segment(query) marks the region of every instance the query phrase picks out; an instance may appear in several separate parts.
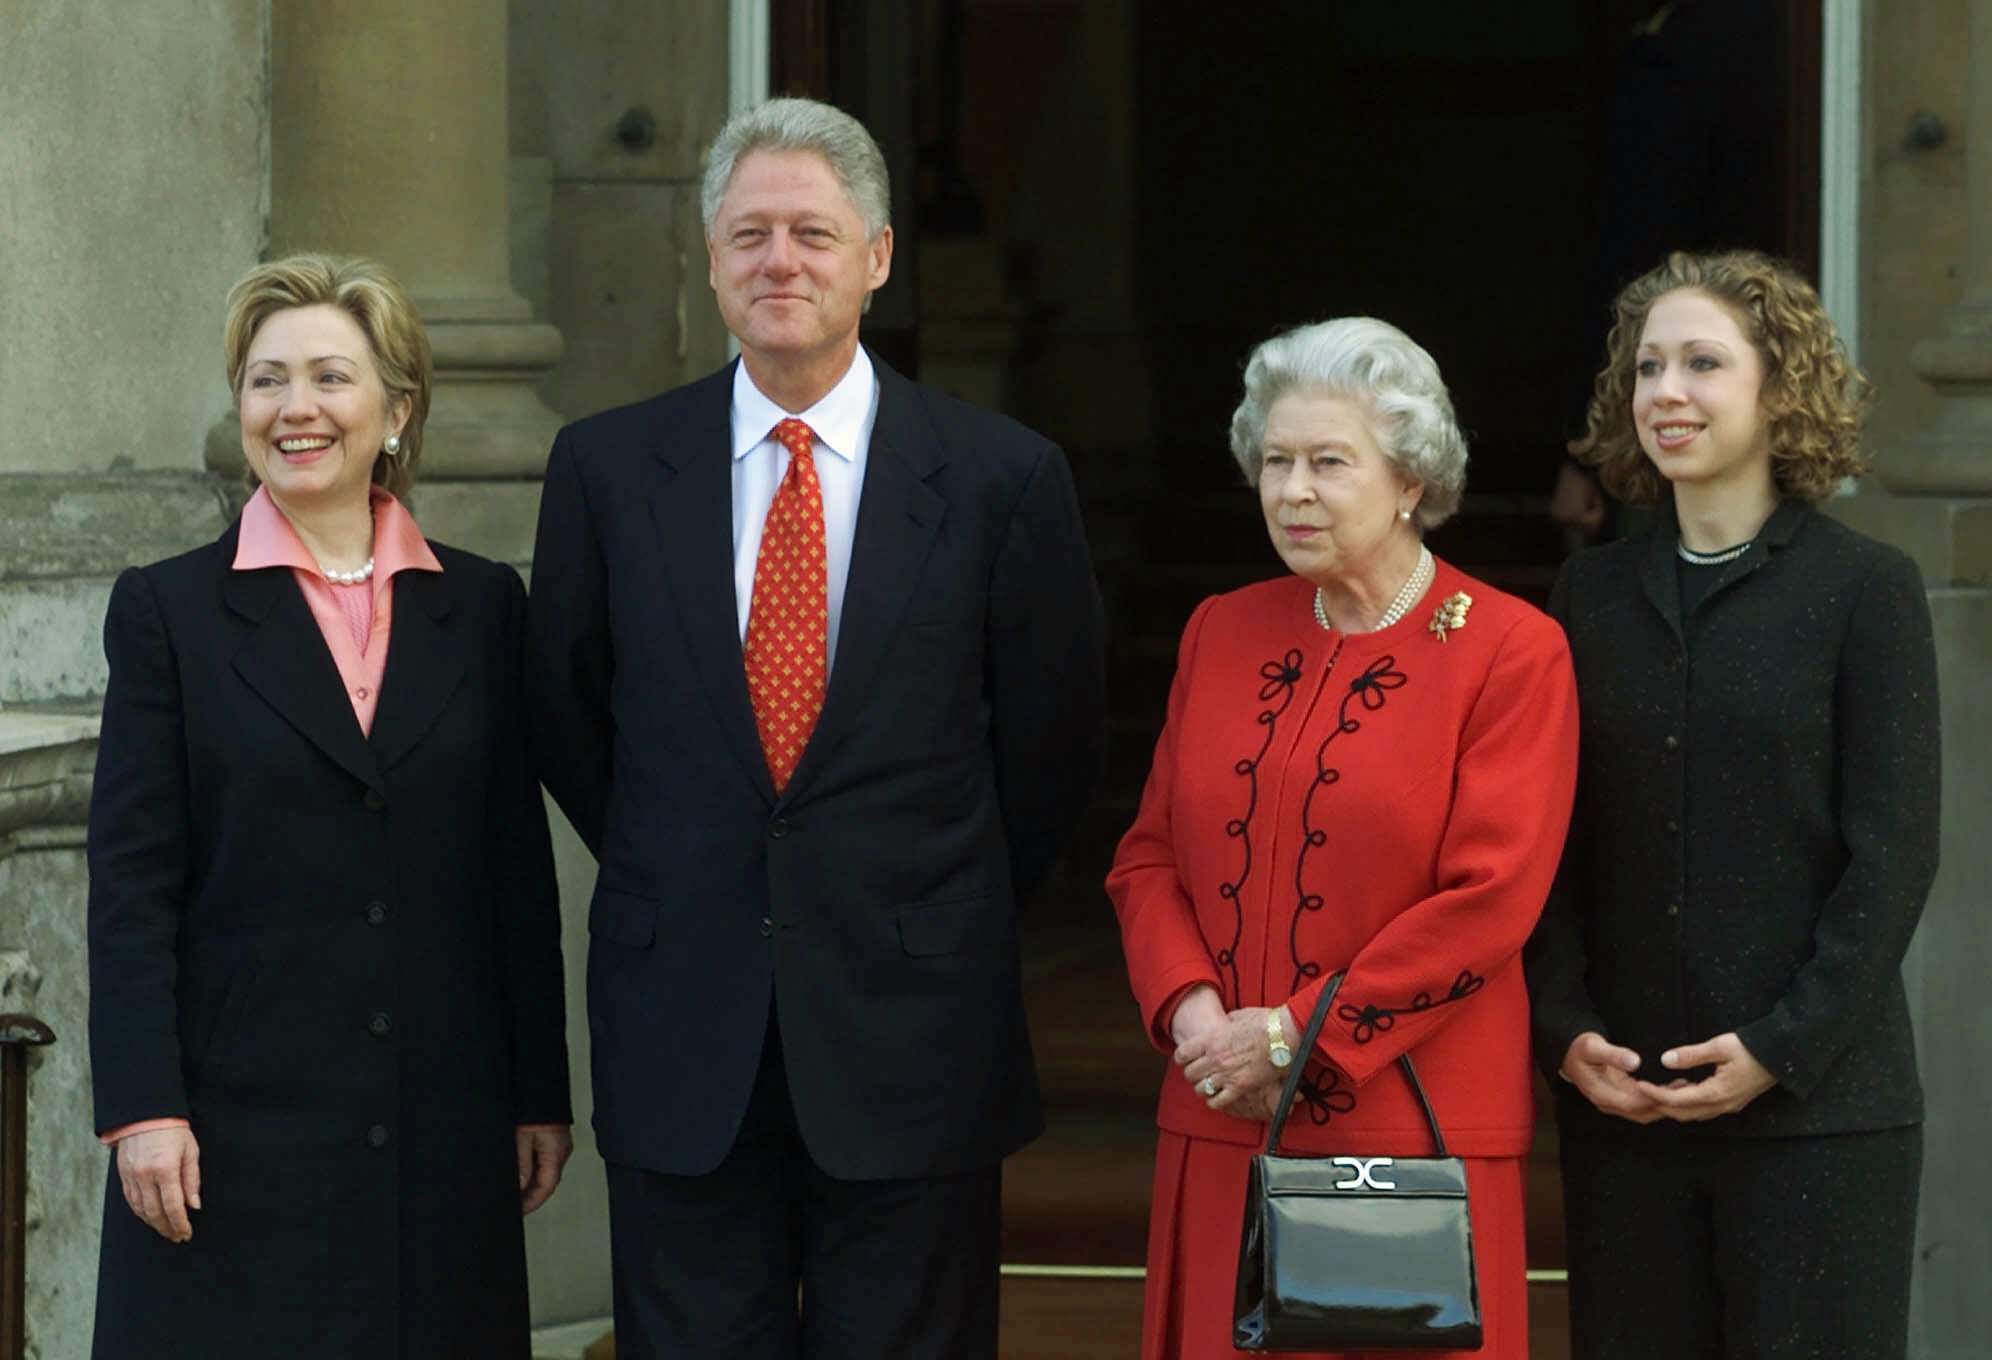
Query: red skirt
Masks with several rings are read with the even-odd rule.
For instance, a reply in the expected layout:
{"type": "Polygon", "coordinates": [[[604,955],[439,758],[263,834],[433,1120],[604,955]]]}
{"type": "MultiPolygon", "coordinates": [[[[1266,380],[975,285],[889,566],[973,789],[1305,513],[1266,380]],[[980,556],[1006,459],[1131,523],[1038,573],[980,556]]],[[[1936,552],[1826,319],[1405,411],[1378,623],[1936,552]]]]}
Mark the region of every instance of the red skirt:
{"type": "MultiPolygon", "coordinates": [[[[1149,1233],[1141,1360],[1256,1360],[1230,1345],[1238,1248],[1248,1168],[1256,1146],[1195,1139],[1165,1131],[1159,1135],[1149,1233]]],[[[1442,1360],[1528,1360],[1524,1162],[1522,1158],[1465,1158],[1484,1333],[1483,1347],[1476,1351],[1409,1351],[1282,1354],[1304,1360],[1442,1360]]]]}

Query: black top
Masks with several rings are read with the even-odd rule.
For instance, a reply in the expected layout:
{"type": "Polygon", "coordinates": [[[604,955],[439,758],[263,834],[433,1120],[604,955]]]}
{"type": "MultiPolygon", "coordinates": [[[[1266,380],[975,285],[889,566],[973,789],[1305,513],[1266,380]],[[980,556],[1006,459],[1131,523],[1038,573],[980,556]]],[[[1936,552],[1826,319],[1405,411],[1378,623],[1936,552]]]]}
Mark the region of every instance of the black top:
{"type": "MultiPolygon", "coordinates": [[[[1906,556],[1798,503],[1781,505],[1743,555],[1721,567],[1700,600],[1683,613],[1672,510],[1648,533],[1576,555],[1558,576],[1550,607],[1570,636],[1580,695],[1581,743],[1577,807],[1557,886],[1528,953],[1539,1060],[1553,1072],[1577,1034],[1594,1029],[1656,1063],[1661,1050],[1733,1030],[1780,1083],[1741,1112],[1694,1127],[1716,1134],[1778,1135],[1888,1127],[1921,1119],[1921,1099],[1900,964],[1937,868],[1940,751],[1934,646],[1920,573],[1906,556]]],[[[1565,1128],[1608,1119],[1566,1089],[1565,1128]]]]}

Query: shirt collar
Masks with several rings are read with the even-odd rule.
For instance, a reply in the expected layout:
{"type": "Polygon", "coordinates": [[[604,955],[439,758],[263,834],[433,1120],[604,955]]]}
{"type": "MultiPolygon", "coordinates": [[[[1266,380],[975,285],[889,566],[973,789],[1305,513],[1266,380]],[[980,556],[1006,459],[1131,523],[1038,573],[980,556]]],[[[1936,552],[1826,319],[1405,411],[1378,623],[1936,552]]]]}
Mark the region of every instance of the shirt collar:
{"type": "MultiPolygon", "coordinates": [[[[236,571],[289,566],[323,578],[323,571],[265,487],[259,487],[242,511],[237,551],[232,566],[236,571]]],[[[409,512],[390,494],[376,485],[369,493],[375,523],[374,542],[375,580],[384,580],[403,570],[443,571],[409,512]]]]}
{"type": "MultiPolygon", "coordinates": [[[[811,427],[818,444],[848,463],[855,463],[872,405],[876,383],[874,366],[862,344],[845,374],[825,396],[805,411],[793,414],[811,427]]],[[[732,396],[732,458],[737,462],[769,438],[775,424],[791,415],[757,389],[742,362],[735,365],[732,396]]]]}

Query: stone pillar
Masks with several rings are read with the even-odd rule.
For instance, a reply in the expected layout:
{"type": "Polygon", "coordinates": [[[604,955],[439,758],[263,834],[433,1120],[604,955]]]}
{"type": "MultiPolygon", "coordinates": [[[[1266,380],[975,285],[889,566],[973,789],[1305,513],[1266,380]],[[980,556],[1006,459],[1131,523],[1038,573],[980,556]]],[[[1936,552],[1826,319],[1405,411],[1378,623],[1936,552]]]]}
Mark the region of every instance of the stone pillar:
{"type": "MultiPolygon", "coordinates": [[[[508,241],[507,12],[506,0],[437,0],[415,7],[393,0],[352,0],[332,8],[280,2],[271,11],[269,255],[314,249],[378,258],[402,281],[425,317],[438,376],[424,443],[423,480],[537,478],[559,418],[538,398],[536,386],[561,355],[559,332],[532,319],[530,305],[510,286],[508,241]]],[[[211,440],[210,461],[232,469],[242,462],[232,428],[211,440]]]]}
{"type": "MultiPolygon", "coordinates": [[[[1912,364],[1942,399],[1937,422],[1889,454],[1880,475],[1892,492],[1992,498],[1992,65],[1992,7],[1971,4],[1966,8],[1970,48],[1965,77],[1963,145],[1965,161],[1967,231],[1961,294],[1939,334],[1920,343],[1912,353],[1912,364]]],[[[1977,577],[1987,576],[1981,559],[1977,577]]]]}
{"type": "Polygon", "coordinates": [[[1938,396],[1936,417],[1925,429],[1879,452],[1877,477],[1894,494],[1889,536],[1918,558],[1928,578],[1938,652],[1944,740],[1942,866],[1906,970],[1915,1012],[1927,1106],[1924,1176],[1911,1328],[1911,1354],[1922,1360],[1956,1360],[1980,1354],[1992,1329],[1992,1295],[1984,1286],[1992,1256],[1991,1175],[1980,1152],[1992,1139],[1992,1108],[1984,1097],[1983,1060],[1992,1014],[1983,981],[1992,970],[1992,920],[1983,909],[1992,863],[1992,690],[1986,678],[1992,663],[1992,6],[1968,4],[1969,45],[1963,98],[1966,238],[1959,296],[1935,335],[1914,346],[1910,361],[1938,396]]]}

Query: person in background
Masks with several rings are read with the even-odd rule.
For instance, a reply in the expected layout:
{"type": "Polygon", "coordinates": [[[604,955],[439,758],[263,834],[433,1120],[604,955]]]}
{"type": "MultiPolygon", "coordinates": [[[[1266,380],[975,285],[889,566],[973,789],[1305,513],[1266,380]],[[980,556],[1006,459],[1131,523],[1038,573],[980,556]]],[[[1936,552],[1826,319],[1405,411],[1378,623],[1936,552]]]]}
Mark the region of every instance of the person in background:
{"type": "Polygon", "coordinates": [[[1538,1054],[1558,1091],[1575,1352],[1587,1360],[1675,1360],[1680,1356],[1883,1360],[1904,1355],[1920,1158],[1921,1093],[1900,965],[1936,871],[1939,791],[1938,697],[1930,615],[1916,565],[1813,508],[1862,467],[1857,444],[1866,392],[1814,290],[1787,266],[1747,252],[1673,256],[1623,289],[1580,450],[1615,496],[1660,508],[1651,531],[1573,556],[1557,579],[1550,606],[1570,637],[1583,716],[1577,811],[1558,886],[1529,952],[1538,1054]]]}
{"type": "MultiPolygon", "coordinates": [[[[1785,6],[1777,0],[1611,0],[1608,22],[1623,35],[1614,64],[1603,143],[1603,191],[1587,303],[1595,303],[1598,330],[1585,323],[1586,347],[1594,347],[1609,319],[1609,299],[1669,250],[1786,249],[1790,36],[1785,6]]],[[[1559,465],[1548,512],[1573,547],[1630,532],[1642,518],[1608,496],[1595,469],[1566,452],[1559,465]]],[[[1569,408],[1576,426],[1588,395],[1588,374],[1569,374],[1569,408]]]]}
{"type": "Polygon", "coordinates": [[[224,345],[255,495],[217,542],[117,578],[104,627],[109,673],[89,824],[90,1037],[97,1127],[111,1151],[92,1354],[107,1359],[528,1355],[522,1218],[552,1194],[571,1146],[558,907],[544,807],[526,752],[519,671],[525,592],[513,570],[426,540],[399,499],[413,482],[432,380],[421,319],[394,280],[368,261],[303,254],[255,267],[229,293],[224,345]]]}
{"type": "Polygon", "coordinates": [[[1292,1063],[1306,1069],[1281,1150],[1305,1154],[1431,1156],[1431,1132],[1395,1059],[1411,1053],[1451,1152],[1466,1156],[1485,1334],[1481,1357],[1527,1357],[1523,1163],[1534,1129],[1527,1001],[1519,959],[1556,867],[1571,806],[1578,723],[1567,646],[1547,616],[1435,559],[1421,538],[1459,507],[1468,455],[1435,361],[1399,329],[1369,318],[1342,318],[1279,334],[1253,351],[1230,432],[1233,455],[1256,490],[1273,545],[1292,574],[1203,601],[1185,628],[1163,730],[1136,818],[1118,850],[1106,886],[1119,917],[1133,991],[1150,1040],[1175,1060],[1161,1092],[1142,1348],[1144,1360],[1230,1358],[1235,1275],[1247,1174],[1292,1063]],[[1347,975],[1313,1052],[1296,1050],[1325,982],[1347,975]]]}

